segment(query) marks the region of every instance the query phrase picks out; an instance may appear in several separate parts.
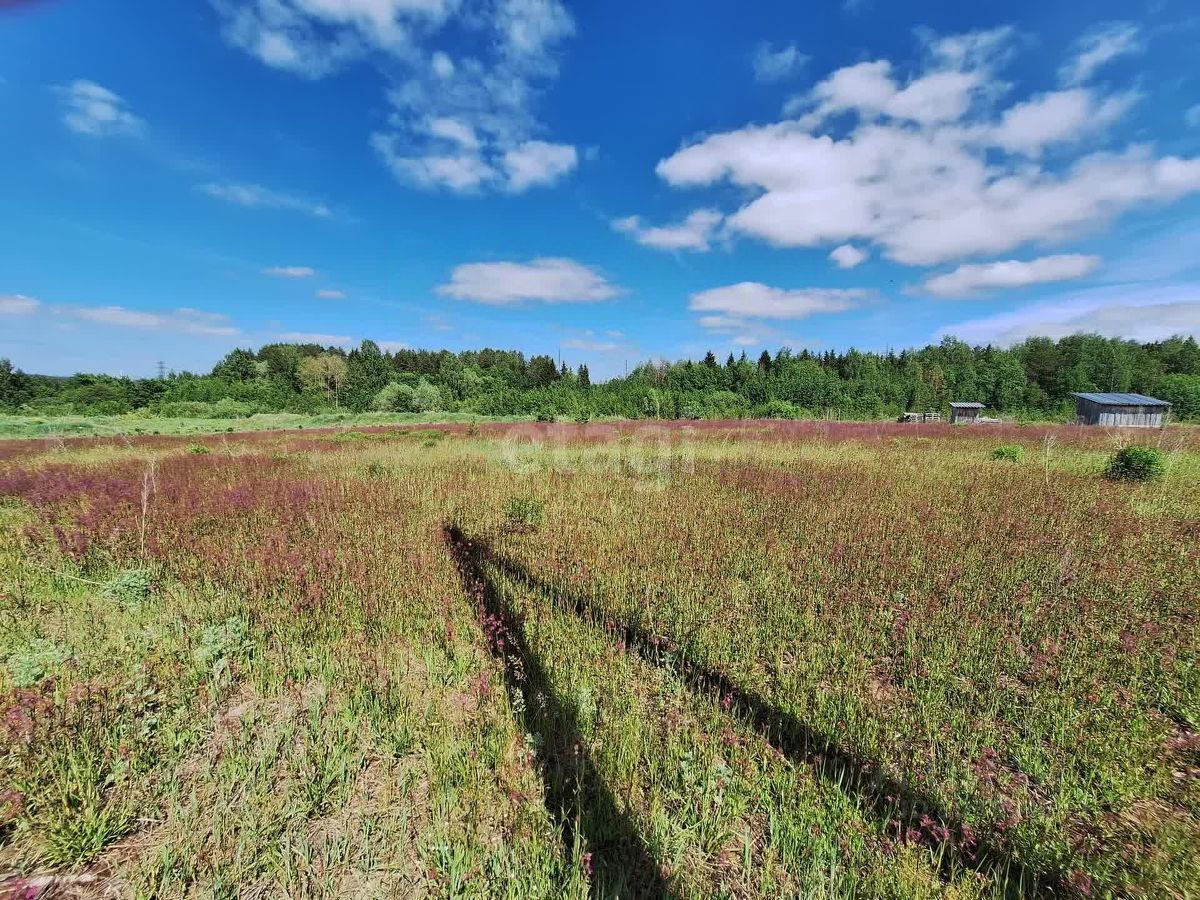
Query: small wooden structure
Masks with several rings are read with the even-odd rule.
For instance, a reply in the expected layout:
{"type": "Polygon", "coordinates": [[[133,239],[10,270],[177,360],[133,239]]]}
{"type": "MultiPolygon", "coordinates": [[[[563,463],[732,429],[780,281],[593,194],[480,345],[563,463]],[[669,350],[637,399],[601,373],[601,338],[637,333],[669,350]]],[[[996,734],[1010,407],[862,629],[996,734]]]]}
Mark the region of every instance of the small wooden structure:
{"type": "Polygon", "coordinates": [[[931,410],[923,413],[917,412],[908,412],[902,413],[897,422],[926,423],[941,422],[942,418],[940,412],[931,410]]]}
{"type": "Polygon", "coordinates": [[[1162,428],[1171,405],[1167,402],[1145,395],[1129,393],[1087,393],[1080,392],[1071,394],[1077,399],[1077,424],[1122,427],[1162,428]]]}
{"type": "Polygon", "coordinates": [[[949,405],[951,410],[950,417],[951,424],[973,424],[978,420],[984,407],[984,404],[975,402],[951,402],[949,405]]]}

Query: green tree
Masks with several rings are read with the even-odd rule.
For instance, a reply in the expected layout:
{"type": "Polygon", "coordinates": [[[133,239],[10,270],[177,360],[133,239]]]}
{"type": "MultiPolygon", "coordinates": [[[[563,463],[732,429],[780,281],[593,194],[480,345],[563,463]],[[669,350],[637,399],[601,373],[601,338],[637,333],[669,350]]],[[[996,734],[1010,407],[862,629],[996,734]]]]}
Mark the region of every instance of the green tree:
{"type": "Polygon", "coordinates": [[[235,381],[248,381],[258,376],[257,360],[253,352],[243,349],[235,349],[226,355],[211,371],[214,376],[225,378],[235,381]]]}
{"type": "Polygon", "coordinates": [[[1160,383],[1157,394],[1160,398],[1172,404],[1172,415],[1177,418],[1194,421],[1200,420],[1200,375],[1175,374],[1165,376],[1160,383]]]}
{"type": "Polygon", "coordinates": [[[321,392],[334,402],[335,409],[339,404],[339,396],[346,380],[348,367],[345,359],[338,355],[329,353],[322,354],[304,359],[299,365],[299,376],[302,382],[308,389],[321,392]]]}
{"type": "Polygon", "coordinates": [[[559,376],[559,370],[553,358],[549,356],[539,355],[531,358],[528,365],[528,384],[534,388],[544,388],[555,382],[559,376]]]}
{"type": "Polygon", "coordinates": [[[0,408],[15,409],[31,399],[31,387],[29,378],[19,369],[15,368],[10,360],[6,358],[0,358],[0,408]]]}

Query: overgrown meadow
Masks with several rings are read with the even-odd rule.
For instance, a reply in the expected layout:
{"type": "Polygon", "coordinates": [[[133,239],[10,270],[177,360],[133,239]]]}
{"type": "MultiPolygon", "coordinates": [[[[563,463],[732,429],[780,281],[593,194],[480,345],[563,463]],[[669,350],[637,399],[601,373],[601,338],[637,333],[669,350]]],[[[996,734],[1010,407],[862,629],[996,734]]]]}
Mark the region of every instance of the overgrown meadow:
{"type": "Polygon", "coordinates": [[[0,443],[0,896],[310,897],[1190,897],[1200,893],[1200,433],[1184,428],[1131,436],[1099,429],[709,422],[689,427],[506,425],[0,443]],[[1107,455],[1135,436],[1167,454],[1163,480],[1133,485],[1101,478],[1107,455]]]}

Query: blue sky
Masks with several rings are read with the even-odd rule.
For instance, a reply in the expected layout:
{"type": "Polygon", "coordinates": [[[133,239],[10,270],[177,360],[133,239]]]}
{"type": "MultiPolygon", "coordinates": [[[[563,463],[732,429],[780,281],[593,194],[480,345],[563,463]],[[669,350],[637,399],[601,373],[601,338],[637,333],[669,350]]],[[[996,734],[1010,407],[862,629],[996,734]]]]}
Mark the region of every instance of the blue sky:
{"type": "Polygon", "coordinates": [[[0,353],[28,371],[152,374],[160,359],[171,369],[207,370],[228,348],[292,339],[351,346],[367,336],[389,347],[511,348],[556,354],[606,377],[647,358],[792,348],[905,348],[956,334],[977,344],[1086,330],[1146,340],[1200,330],[1200,79],[1194,61],[1200,17],[1187,3],[1014,3],[755,2],[564,3],[557,0],[221,0],[163,3],[8,0],[0,8],[0,353]]]}

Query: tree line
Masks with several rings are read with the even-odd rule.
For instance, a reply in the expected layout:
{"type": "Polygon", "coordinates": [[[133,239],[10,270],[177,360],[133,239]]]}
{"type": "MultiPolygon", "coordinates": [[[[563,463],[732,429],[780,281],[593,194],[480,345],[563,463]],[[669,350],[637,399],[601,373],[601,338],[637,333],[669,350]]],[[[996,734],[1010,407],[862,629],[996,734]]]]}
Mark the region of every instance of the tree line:
{"type": "Polygon", "coordinates": [[[572,367],[549,356],[493,349],[460,352],[403,349],[390,354],[368,339],[355,349],[281,343],[231,351],[207,374],[181,372],[147,380],[92,374],[57,377],[24,373],[0,359],[0,411],[37,415],[110,415],[138,411],[167,416],[230,418],[270,412],[320,413],[337,410],[427,413],[456,412],[486,416],[517,416],[584,421],[596,417],[653,418],[732,418],[743,417],[875,419],[897,416],[904,411],[947,410],[950,401],[977,401],[999,414],[1022,419],[1069,419],[1073,412],[1072,391],[1129,391],[1153,395],[1173,403],[1175,418],[1200,421],[1200,347],[1192,336],[1147,343],[1078,334],[1057,340],[1036,336],[1010,348],[972,346],[951,337],[924,348],[899,352],[794,352],[787,348],[752,358],[730,354],[723,362],[710,352],[700,361],[644,362],[625,376],[593,384],[586,364],[572,367]]]}

